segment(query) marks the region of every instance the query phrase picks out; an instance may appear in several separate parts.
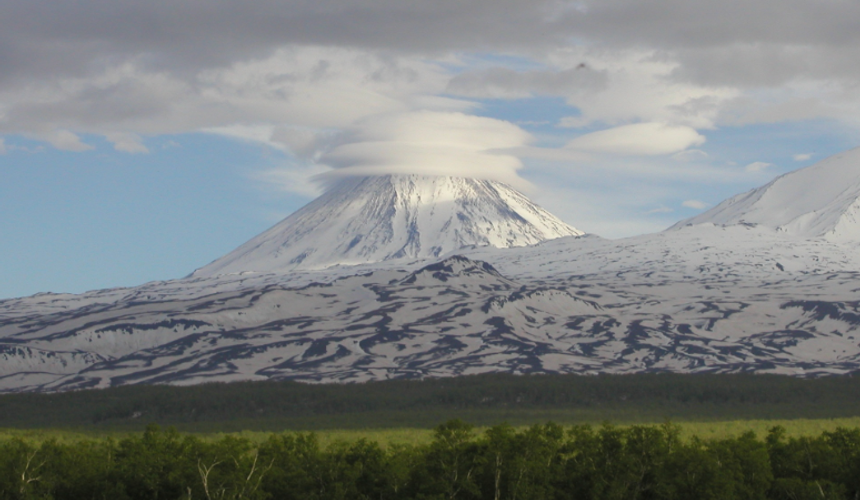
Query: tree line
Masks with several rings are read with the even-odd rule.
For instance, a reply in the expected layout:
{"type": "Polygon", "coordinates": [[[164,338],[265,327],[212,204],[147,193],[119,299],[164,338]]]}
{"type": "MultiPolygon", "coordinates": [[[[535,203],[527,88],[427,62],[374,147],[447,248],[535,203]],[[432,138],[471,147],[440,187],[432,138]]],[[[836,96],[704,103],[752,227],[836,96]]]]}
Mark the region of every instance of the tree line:
{"type": "Polygon", "coordinates": [[[855,499],[860,497],[860,430],[843,428],[814,437],[787,437],[781,427],[772,428],[763,440],[752,433],[722,439],[679,439],[679,429],[673,425],[617,427],[611,425],[562,427],[552,422],[520,429],[500,424],[480,433],[462,421],[452,420],[435,428],[433,440],[425,444],[381,446],[374,441],[336,442],[323,447],[313,433],[278,433],[259,443],[231,435],[212,441],[151,425],[145,432],[117,440],[108,438],[66,443],[53,440],[37,443],[17,438],[0,441],[0,499],[115,499],[120,500],[225,499],[343,500],[350,499],[460,499],[464,500],[637,499],[721,500],[744,499],[855,499]]]}
{"type": "MultiPolygon", "coordinates": [[[[741,374],[648,374],[582,376],[570,374],[522,375],[494,374],[419,380],[395,380],[357,384],[305,384],[292,381],[270,381],[203,384],[189,387],[138,385],[60,393],[0,394],[0,427],[34,428],[87,427],[141,429],[148,421],[195,431],[208,427],[204,424],[242,421],[242,428],[263,430],[292,429],[321,429],[324,420],[330,428],[402,427],[430,427],[449,418],[467,418],[476,423],[489,424],[512,419],[512,413],[548,409],[574,410],[580,413],[578,421],[631,420],[643,415],[647,420],[711,418],[733,419],[832,418],[860,415],[860,377],[840,376],[806,379],[786,376],[741,374]]],[[[519,422],[535,422],[525,418],[519,422]]]]}

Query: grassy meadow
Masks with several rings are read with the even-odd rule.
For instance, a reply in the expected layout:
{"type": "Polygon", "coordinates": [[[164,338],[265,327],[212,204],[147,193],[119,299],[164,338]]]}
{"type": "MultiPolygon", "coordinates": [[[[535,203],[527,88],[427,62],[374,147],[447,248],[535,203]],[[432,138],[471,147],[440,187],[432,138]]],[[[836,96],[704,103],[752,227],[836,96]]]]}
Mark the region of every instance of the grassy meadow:
{"type": "MultiPolygon", "coordinates": [[[[733,438],[752,431],[758,438],[763,438],[771,428],[778,426],[785,428],[787,438],[812,437],[841,428],[860,429],[860,416],[850,418],[812,419],[731,420],[711,421],[671,421],[679,427],[682,440],[688,440],[695,436],[702,439],[718,439],[733,438]]],[[[429,443],[433,437],[433,428],[395,427],[391,428],[341,429],[327,429],[312,431],[324,446],[337,442],[353,443],[362,439],[378,443],[384,448],[393,444],[410,445],[421,445],[429,443]]],[[[53,428],[45,429],[6,429],[0,429],[0,441],[15,438],[20,438],[32,443],[40,443],[50,440],[69,443],[110,438],[116,440],[139,434],[142,430],[109,430],[53,428]]],[[[180,432],[193,434],[206,441],[217,441],[229,436],[245,439],[255,443],[261,443],[277,432],[309,432],[300,430],[286,429],[279,431],[256,431],[244,430],[205,432],[179,428],[180,432]]],[[[635,425],[657,425],[664,422],[638,422],[634,424],[619,422],[609,422],[623,429],[635,425]]],[[[584,424],[599,426],[605,422],[571,422],[562,427],[584,424]]],[[[479,426],[475,430],[480,435],[489,427],[479,426]]],[[[514,427],[519,430],[524,430],[529,426],[525,424],[514,427]]],[[[543,421],[534,423],[547,423],[543,421]]]]}
{"type": "Polygon", "coordinates": [[[382,444],[421,444],[430,441],[435,426],[456,418],[482,429],[503,423],[519,428],[551,421],[563,426],[609,423],[621,426],[670,422],[679,425],[682,437],[721,438],[735,436],[751,431],[763,437],[772,426],[784,426],[788,436],[812,436],[841,427],[860,428],[860,379],[848,376],[813,379],[760,375],[694,375],[652,374],[587,376],[567,375],[514,375],[496,374],[445,379],[400,380],[362,384],[307,385],[288,381],[211,384],[191,387],[137,386],[53,394],[0,394],[0,438],[16,436],[38,441],[54,438],[65,442],[106,437],[120,438],[142,431],[151,423],[214,440],[228,433],[258,442],[273,433],[311,431],[323,442],[370,440],[382,444]]]}

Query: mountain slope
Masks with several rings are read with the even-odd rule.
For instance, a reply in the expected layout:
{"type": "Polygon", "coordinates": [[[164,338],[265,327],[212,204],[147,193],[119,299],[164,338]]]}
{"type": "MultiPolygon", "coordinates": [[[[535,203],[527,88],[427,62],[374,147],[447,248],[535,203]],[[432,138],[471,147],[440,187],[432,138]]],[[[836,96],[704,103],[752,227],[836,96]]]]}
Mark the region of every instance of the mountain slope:
{"type": "MultiPolygon", "coordinates": [[[[491,372],[525,373],[742,372],[775,373],[815,376],[860,371],[860,306],[856,294],[858,272],[792,272],[793,265],[781,258],[766,273],[763,267],[771,257],[752,250],[748,270],[759,269],[760,274],[739,274],[720,257],[732,244],[715,249],[710,242],[691,238],[699,227],[664,235],[652,235],[613,246],[611,242],[564,238],[542,245],[511,249],[475,248],[494,262],[457,255],[423,267],[388,262],[388,269],[342,277],[322,283],[255,286],[212,293],[205,280],[182,280],[186,287],[198,289],[184,298],[161,300],[165,283],[148,288],[146,301],[137,296],[91,307],[73,308],[69,297],[32,297],[55,312],[15,316],[10,310],[0,322],[0,392],[68,390],[134,384],[189,384],[243,380],[290,379],[311,382],[352,382],[398,378],[439,377],[491,372]],[[599,253],[601,260],[628,253],[630,247],[641,250],[632,262],[590,274],[580,274],[579,262],[599,253]],[[711,264],[693,266],[680,262],[670,265],[653,256],[678,248],[668,259],[691,257],[711,264]],[[520,269],[525,265],[533,276],[509,275],[504,269],[520,269]],[[592,252],[577,250],[581,243],[591,243],[592,252]]],[[[783,256],[798,259],[817,254],[787,238],[783,256]]],[[[846,251],[848,246],[819,240],[818,250],[846,251]]],[[[754,228],[736,226],[719,230],[759,232],[754,228]]],[[[844,267],[856,269],[859,257],[844,267]]]]}
{"type": "Polygon", "coordinates": [[[860,263],[852,207],[857,206],[860,149],[787,175],[664,232],[613,241],[590,235],[539,242],[549,234],[577,233],[505,186],[485,181],[407,176],[358,179],[341,185],[240,249],[188,278],[76,295],[43,294],[0,302],[0,392],[64,390],[132,384],[194,384],[202,382],[271,379],[334,382],[450,376],[489,372],[530,373],[732,372],[776,373],[809,376],[860,373],[860,303],[857,296],[860,263]],[[313,269],[340,262],[365,264],[313,269]]]}
{"type": "Polygon", "coordinates": [[[836,241],[860,241],[860,147],[828,158],[814,165],[781,176],[764,186],[728,199],[712,209],[695,217],[678,223],[670,229],[705,223],[728,225],[745,223],[762,225],[787,233],[808,238],[823,237],[836,241]]]}
{"type": "Polygon", "coordinates": [[[548,239],[583,234],[530,201],[525,196],[506,185],[495,181],[441,176],[389,175],[342,180],[321,196],[265,232],[218,260],[194,272],[194,278],[246,271],[277,272],[323,268],[339,264],[350,265],[395,259],[436,257],[469,246],[489,246],[501,248],[531,245],[548,239]]]}

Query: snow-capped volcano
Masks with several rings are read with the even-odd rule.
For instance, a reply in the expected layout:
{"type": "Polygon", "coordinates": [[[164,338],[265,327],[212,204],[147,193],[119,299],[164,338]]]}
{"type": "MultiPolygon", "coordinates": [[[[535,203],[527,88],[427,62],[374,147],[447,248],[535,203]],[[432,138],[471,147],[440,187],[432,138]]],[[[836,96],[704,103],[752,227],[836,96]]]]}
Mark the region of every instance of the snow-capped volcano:
{"type": "Polygon", "coordinates": [[[786,233],[808,238],[823,237],[836,241],[860,241],[860,147],[828,158],[809,167],[782,175],[766,185],[726,200],[707,212],[678,223],[673,228],[704,223],[727,225],[746,223],[766,226],[786,233]]]}
{"type": "Polygon", "coordinates": [[[0,302],[0,392],[67,390],[133,384],[170,384],[287,379],[314,382],[349,382],[501,372],[515,373],[756,372],[813,376],[860,373],[860,256],[855,242],[833,241],[833,237],[857,237],[859,226],[852,218],[860,191],[860,149],[782,177],[763,187],[733,199],[671,231],[616,240],[597,237],[559,238],[540,245],[522,246],[556,236],[579,234],[511,189],[496,182],[444,177],[395,176],[354,179],[338,186],[265,233],[189,278],[73,295],[45,294],[0,302]],[[312,266],[351,262],[368,264],[312,270],[312,266]],[[298,269],[302,271],[240,274],[231,271],[298,269]]]}
{"type": "Polygon", "coordinates": [[[194,272],[194,278],[245,271],[272,272],[317,269],[339,264],[350,265],[405,258],[436,257],[468,246],[488,246],[503,248],[531,245],[549,239],[583,234],[532,202],[527,197],[505,184],[496,181],[456,177],[416,175],[387,175],[342,179],[321,196],[271,228],[225,256],[194,272]]]}

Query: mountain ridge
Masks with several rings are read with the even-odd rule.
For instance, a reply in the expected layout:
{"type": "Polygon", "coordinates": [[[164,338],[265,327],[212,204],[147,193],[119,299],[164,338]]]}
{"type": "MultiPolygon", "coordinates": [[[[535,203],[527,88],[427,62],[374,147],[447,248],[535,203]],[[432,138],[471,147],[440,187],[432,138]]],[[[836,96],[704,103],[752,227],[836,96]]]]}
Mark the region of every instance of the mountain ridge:
{"type": "Polygon", "coordinates": [[[811,166],[783,174],[765,185],[730,198],[703,213],[675,224],[669,230],[677,229],[685,226],[706,223],[721,225],[742,224],[759,224],[789,234],[810,238],[820,237],[838,241],[860,241],[860,148],[856,148],[825,159],[811,166]]]}

